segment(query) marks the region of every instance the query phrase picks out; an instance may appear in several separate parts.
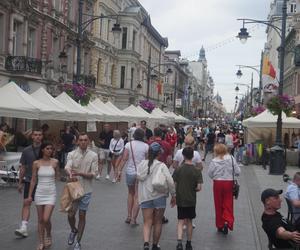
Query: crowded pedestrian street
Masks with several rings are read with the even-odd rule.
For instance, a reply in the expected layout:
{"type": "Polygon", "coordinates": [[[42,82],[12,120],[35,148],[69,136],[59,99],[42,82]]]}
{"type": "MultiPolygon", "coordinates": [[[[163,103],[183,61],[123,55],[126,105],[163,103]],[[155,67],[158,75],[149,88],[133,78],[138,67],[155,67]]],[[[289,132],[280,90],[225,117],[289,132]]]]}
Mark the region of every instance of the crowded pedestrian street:
{"type": "MultiPolygon", "coordinates": [[[[194,221],[195,225],[193,243],[195,250],[241,250],[267,249],[267,238],[261,230],[260,217],[263,209],[260,199],[260,193],[262,189],[275,182],[272,187],[279,188],[285,187],[281,177],[267,176],[267,171],[258,166],[243,166],[240,181],[242,186],[240,196],[234,205],[236,221],[234,231],[226,236],[217,233],[214,224],[214,209],[212,189],[212,182],[207,176],[207,166],[206,164],[203,171],[204,181],[203,190],[197,194],[197,217],[194,221]]],[[[86,229],[82,245],[86,250],[99,249],[107,250],[120,249],[128,250],[133,249],[142,249],[142,216],[138,217],[139,226],[132,227],[124,222],[126,218],[126,188],[123,179],[122,183],[115,184],[103,178],[94,183],[93,200],[90,205],[86,229]]],[[[15,188],[2,188],[0,197],[1,211],[0,217],[1,223],[0,237],[2,249],[35,249],[37,238],[36,228],[37,218],[34,206],[31,210],[32,216],[29,226],[29,237],[25,239],[17,239],[14,234],[14,230],[18,225],[19,219],[18,215],[21,207],[21,196],[15,188]]],[[[51,249],[56,250],[73,249],[66,244],[69,231],[66,214],[59,211],[59,205],[57,203],[52,217],[53,227],[53,245],[51,249]]],[[[166,216],[170,221],[164,225],[160,244],[162,249],[170,250],[176,248],[176,208],[171,208],[168,203],[166,211],[166,216]]],[[[63,183],[59,182],[58,187],[58,193],[62,192],[63,183]]],[[[296,170],[292,168],[287,171],[291,174],[296,170]]],[[[207,158],[207,164],[211,161],[211,154],[207,158]]]]}
{"type": "Polygon", "coordinates": [[[212,0],[0,0],[0,250],[186,250],[268,250],[287,249],[300,250],[300,0],[228,0],[224,1],[212,0]]]}

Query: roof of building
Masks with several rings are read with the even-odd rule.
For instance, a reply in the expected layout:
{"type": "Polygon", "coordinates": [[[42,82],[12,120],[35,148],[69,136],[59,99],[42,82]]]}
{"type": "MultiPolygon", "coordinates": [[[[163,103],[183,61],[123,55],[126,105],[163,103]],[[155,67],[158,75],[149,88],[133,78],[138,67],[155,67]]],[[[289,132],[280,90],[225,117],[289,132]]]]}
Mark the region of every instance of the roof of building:
{"type": "Polygon", "coordinates": [[[168,54],[174,54],[179,56],[180,57],[181,55],[181,51],[179,50],[166,50],[165,52],[166,56],[168,54]]]}
{"type": "Polygon", "coordinates": [[[150,34],[162,45],[167,48],[168,46],[168,38],[162,37],[160,34],[154,27],[151,23],[150,15],[148,15],[144,20],[142,23],[147,29],[150,34]]]}

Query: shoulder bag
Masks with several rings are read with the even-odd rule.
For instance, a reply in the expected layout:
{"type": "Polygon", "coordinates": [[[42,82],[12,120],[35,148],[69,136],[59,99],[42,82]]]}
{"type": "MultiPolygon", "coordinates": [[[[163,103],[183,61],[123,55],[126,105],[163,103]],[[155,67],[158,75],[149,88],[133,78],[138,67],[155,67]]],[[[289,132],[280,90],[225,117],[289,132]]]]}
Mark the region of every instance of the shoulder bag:
{"type": "Polygon", "coordinates": [[[152,184],[153,190],[154,190],[159,193],[166,193],[168,190],[167,179],[164,173],[163,174],[162,164],[164,163],[161,163],[159,167],[159,168],[154,175],[152,180],[152,184]]]}
{"type": "MultiPolygon", "coordinates": [[[[113,149],[114,152],[118,152],[116,150],[116,147],[120,139],[118,139],[113,149]]],[[[112,158],[113,154],[112,152],[109,152],[109,157],[112,158]]]]}
{"type": "Polygon", "coordinates": [[[239,194],[240,186],[237,180],[236,178],[235,180],[234,174],[235,176],[235,172],[233,158],[231,155],[232,164],[233,172],[232,170],[233,184],[233,195],[235,199],[238,199],[239,194]]]}
{"type": "Polygon", "coordinates": [[[134,153],[133,152],[132,141],[128,142],[130,143],[130,146],[132,158],[135,169],[136,172],[137,170],[137,169],[135,161],[134,153]]]}

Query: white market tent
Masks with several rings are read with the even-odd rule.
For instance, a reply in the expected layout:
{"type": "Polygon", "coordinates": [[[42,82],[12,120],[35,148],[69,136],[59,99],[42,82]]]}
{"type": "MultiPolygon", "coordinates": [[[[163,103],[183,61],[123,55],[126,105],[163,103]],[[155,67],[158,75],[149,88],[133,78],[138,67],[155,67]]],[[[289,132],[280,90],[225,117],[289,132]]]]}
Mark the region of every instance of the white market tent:
{"type": "MultiPolygon", "coordinates": [[[[258,115],[254,117],[251,117],[243,121],[243,126],[250,128],[256,127],[257,128],[276,128],[277,124],[276,125],[277,120],[277,116],[272,114],[272,113],[267,110],[265,110],[265,111],[258,115]]],[[[284,128],[288,128],[292,129],[293,128],[300,128],[300,120],[296,118],[292,117],[287,117],[284,112],[283,114],[282,112],[282,127],[284,128]]]]}
{"type": "Polygon", "coordinates": [[[125,112],[125,113],[130,115],[131,116],[137,117],[139,119],[148,119],[150,114],[148,112],[148,115],[144,113],[136,107],[134,105],[130,105],[130,106],[124,109],[123,112],[125,112]]]}
{"type": "Polygon", "coordinates": [[[65,114],[64,112],[54,107],[51,107],[37,100],[28,94],[13,82],[11,82],[0,88],[0,115],[6,117],[10,117],[28,119],[35,119],[46,120],[50,119],[57,120],[64,120],[65,114]]]}
{"type": "Polygon", "coordinates": [[[137,114],[133,115],[125,112],[116,107],[116,106],[109,101],[105,103],[105,107],[106,106],[111,109],[115,111],[119,116],[121,116],[125,117],[125,118],[127,122],[131,122],[134,119],[139,119],[137,120],[145,119],[145,117],[141,117],[141,116],[137,114]]]}
{"type": "Polygon", "coordinates": [[[168,123],[170,124],[174,124],[175,122],[175,118],[172,116],[165,113],[165,112],[158,108],[155,108],[152,112],[153,114],[164,117],[166,120],[167,118],[168,123]]]}
{"type": "Polygon", "coordinates": [[[105,114],[109,115],[110,116],[115,118],[114,122],[128,122],[128,118],[123,115],[121,117],[120,114],[113,109],[104,104],[99,98],[97,98],[91,103],[94,105],[99,109],[105,114]]]}
{"type": "Polygon", "coordinates": [[[62,103],[69,108],[69,109],[78,114],[78,117],[80,117],[84,116],[86,122],[87,121],[103,121],[104,119],[104,118],[103,114],[99,114],[91,111],[85,108],[78,103],[73,100],[69,95],[64,92],[55,98],[55,99],[62,103]]]}
{"type": "Polygon", "coordinates": [[[79,114],[73,111],[62,103],[61,103],[53,97],[43,88],[39,88],[39,89],[32,93],[31,96],[35,99],[39,101],[44,104],[48,105],[48,106],[53,108],[59,112],[63,112],[64,119],[62,120],[69,121],[80,120],[80,118],[78,119],[79,114]]]}
{"type": "Polygon", "coordinates": [[[174,114],[176,113],[168,111],[167,114],[168,114],[175,118],[175,122],[178,122],[176,123],[181,122],[188,122],[189,120],[184,117],[180,115],[181,116],[174,114]]]}
{"type": "Polygon", "coordinates": [[[118,117],[112,115],[108,112],[106,112],[91,102],[89,102],[89,104],[85,107],[88,109],[93,112],[99,113],[103,115],[104,117],[105,122],[113,122],[118,121],[118,117]]]}
{"type": "MultiPolygon", "coordinates": [[[[273,114],[267,110],[254,117],[251,117],[243,121],[243,126],[246,127],[246,139],[247,143],[252,143],[258,140],[262,140],[268,145],[273,143],[275,139],[277,123],[277,116],[273,114]]],[[[300,129],[300,120],[292,117],[288,117],[282,112],[282,134],[283,138],[286,133],[291,137],[291,132],[295,129],[300,129]]]]}

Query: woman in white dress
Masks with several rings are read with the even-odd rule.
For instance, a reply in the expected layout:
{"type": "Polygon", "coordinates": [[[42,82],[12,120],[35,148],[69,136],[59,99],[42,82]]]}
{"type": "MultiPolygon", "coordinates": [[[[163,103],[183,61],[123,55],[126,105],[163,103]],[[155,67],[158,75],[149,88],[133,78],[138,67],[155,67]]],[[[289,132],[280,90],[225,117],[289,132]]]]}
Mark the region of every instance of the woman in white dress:
{"type": "Polygon", "coordinates": [[[38,219],[38,226],[39,242],[37,250],[41,250],[45,248],[50,247],[52,243],[51,232],[51,223],[50,219],[55,205],[56,199],[56,189],[55,180],[58,176],[59,170],[58,161],[52,157],[54,150],[52,143],[48,142],[44,142],[41,146],[39,160],[34,161],[32,168],[32,176],[29,193],[29,197],[27,200],[28,204],[32,202],[31,196],[35,186],[37,184],[35,196],[35,201],[37,209],[38,219]]]}

